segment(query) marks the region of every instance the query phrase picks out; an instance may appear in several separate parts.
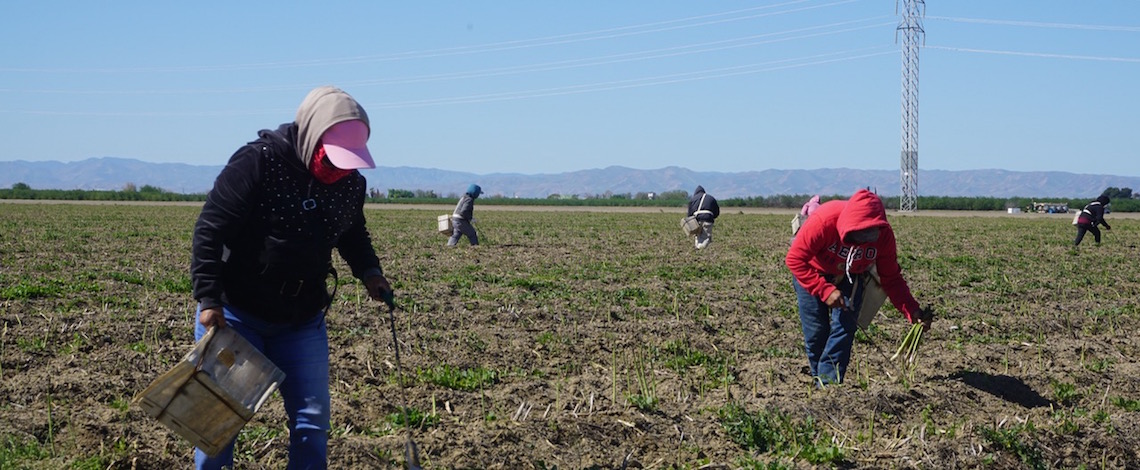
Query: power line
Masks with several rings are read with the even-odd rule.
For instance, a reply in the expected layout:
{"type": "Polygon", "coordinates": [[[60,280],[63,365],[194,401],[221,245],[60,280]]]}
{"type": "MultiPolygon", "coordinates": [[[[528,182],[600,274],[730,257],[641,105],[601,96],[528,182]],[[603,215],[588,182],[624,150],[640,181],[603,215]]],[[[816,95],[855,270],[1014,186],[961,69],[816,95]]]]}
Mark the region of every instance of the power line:
{"type": "Polygon", "coordinates": [[[780,32],[749,36],[738,38],[630,53],[615,54],[586,59],[576,59],[523,66],[509,67],[473,72],[463,72],[430,76],[413,77],[406,79],[388,79],[357,82],[356,85],[390,84],[401,84],[461,78],[477,78],[489,76],[497,76],[510,73],[525,73],[567,69],[627,62],[680,56],[777,43],[876,28],[894,24],[893,22],[888,22],[761,41],[741,42],[742,41],[850,24],[867,20],[855,20],[780,32]]]}
{"type": "Polygon", "coordinates": [[[858,0],[841,0],[825,4],[717,19],[712,18],[788,6],[807,2],[811,0],[795,0],[782,3],[650,23],[536,38],[484,44],[380,55],[294,61],[224,65],[189,66],[183,67],[66,69],[21,68],[15,67],[0,68],[0,72],[19,73],[179,73],[314,67],[360,63],[432,58],[448,56],[473,54],[592,41],[720,24],[731,22],[800,12],[852,3],[858,0]],[[679,24],[695,20],[706,20],[690,24],[679,24]]]}
{"type": "Polygon", "coordinates": [[[50,116],[119,117],[210,117],[235,116],[282,115],[290,115],[296,112],[296,108],[281,108],[277,109],[245,110],[210,111],[194,112],[167,112],[163,111],[143,112],[117,112],[55,111],[33,110],[16,110],[0,109],[0,114],[16,114],[50,116]]]}
{"type": "Polygon", "coordinates": [[[1127,32],[1140,32],[1140,26],[1125,26],[1055,23],[1006,20],[936,16],[926,16],[925,18],[930,19],[962,23],[966,23],[1015,26],[1060,29],[1068,29],[1102,31],[1127,32]]]}
{"type": "MultiPolygon", "coordinates": [[[[569,69],[672,57],[771,44],[877,28],[895,24],[887,22],[837,29],[828,29],[885,18],[881,16],[742,37],[687,45],[579,59],[575,59],[463,72],[456,72],[398,78],[375,79],[339,83],[344,87],[355,87],[400,84],[412,84],[426,82],[478,78],[569,69]],[[795,33],[821,30],[825,31],[806,34],[791,35],[795,33]],[[790,35],[786,37],[757,41],[753,40],[790,35]]],[[[270,92],[312,89],[313,83],[281,86],[220,89],[141,90],[83,90],[37,89],[25,90],[0,88],[0,92],[7,92],[47,94],[98,95],[240,94],[259,92],[270,92]]]]}
{"type": "MultiPolygon", "coordinates": [[[[868,52],[852,56],[829,59],[821,59],[799,64],[779,65],[774,64],[804,59],[787,59],[758,64],[728,67],[695,72],[687,72],[667,75],[546,89],[533,90],[520,92],[508,92],[462,97],[425,100],[370,105],[370,109],[375,108],[395,109],[450,104],[461,104],[512,100],[585,93],[654,86],[768,72],[855,60],[898,53],[894,48],[877,52],[868,52]]],[[[838,54],[830,53],[813,56],[817,57],[838,54]]]]}
{"type": "MultiPolygon", "coordinates": [[[[867,48],[827,53],[795,58],[777,60],[761,63],[630,79],[552,88],[398,102],[365,104],[368,109],[394,109],[528,99],[553,96],[587,93],[654,86],[776,71],[848,61],[898,53],[893,47],[878,46],[867,48]]],[[[275,109],[177,113],[173,112],[104,112],[13,110],[0,109],[0,114],[5,113],[36,115],[123,117],[175,117],[188,116],[192,117],[288,114],[296,110],[281,108],[275,109]]]]}
{"type": "Polygon", "coordinates": [[[944,46],[928,45],[924,48],[960,52],[989,54],[1032,57],[1094,61],[1119,62],[1128,63],[1140,63],[1140,58],[1117,57],[1107,56],[1098,56],[1029,52],[967,48],[954,47],[944,46]]]}

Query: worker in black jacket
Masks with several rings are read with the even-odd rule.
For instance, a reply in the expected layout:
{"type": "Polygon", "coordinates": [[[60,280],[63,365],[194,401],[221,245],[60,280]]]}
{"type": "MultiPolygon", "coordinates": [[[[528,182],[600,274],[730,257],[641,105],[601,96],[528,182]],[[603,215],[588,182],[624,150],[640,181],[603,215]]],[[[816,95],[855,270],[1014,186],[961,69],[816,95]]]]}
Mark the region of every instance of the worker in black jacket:
{"type": "Polygon", "coordinates": [[[1076,221],[1077,231],[1074,246],[1079,246],[1086,232],[1091,232],[1094,237],[1095,244],[1099,246],[1101,239],[1101,233],[1097,226],[1098,224],[1104,226],[1106,230],[1111,230],[1111,228],[1104,218],[1105,206],[1109,205],[1110,199],[1107,195],[1101,195],[1095,200],[1086,205],[1078,216],[1076,221]]]}
{"type": "Polygon", "coordinates": [[[695,217],[700,226],[700,231],[696,234],[695,241],[695,249],[701,249],[705,247],[710,243],[712,238],[711,231],[716,219],[720,212],[718,203],[715,197],[707,194],[703,186],[698,185],[695,190],[689,201],[687,215],[695,217]]]}
{"type": "MultiPolygon", "coordinates": [[[[392,295],[366,229],[363,207],[367,183],[358,170],[376,166],[366,146],[370,131],[369,119],[362,106],[344,91],[328,86],[312,90],[300,105],[294,121],[272,130],[261,130],[256,140],[238,148],[217,178],[194,228],[191,269],[193,296],[199,302],[195,337],[200,339],[210,327],[234,328],[287,375],[279,388],[289,420],[289,468],[325,468],[330,415],[328,338],[324,318],[331,300],[327,284],[332,268],[332,249],[338,250],[356,277],[362,280],[370,297],[379,301],[392,295]]],[[[219,468],[233,465],[233,442],[216,457],[195,449],[196,468],[219,468]]]]}

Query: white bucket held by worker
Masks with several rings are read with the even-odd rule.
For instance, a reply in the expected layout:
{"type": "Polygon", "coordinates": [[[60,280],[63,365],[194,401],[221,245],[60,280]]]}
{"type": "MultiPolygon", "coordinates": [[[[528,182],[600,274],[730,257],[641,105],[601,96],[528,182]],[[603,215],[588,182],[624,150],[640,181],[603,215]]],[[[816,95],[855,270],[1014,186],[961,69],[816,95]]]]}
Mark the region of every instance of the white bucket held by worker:
{"type": "Polygon", "coordinates": [[[133,401],[149,415],[211,456],[217,455],[228,445],[285,378],[285,374],[232,328],[220,328],[212,327],[182,360],[135,397],[133,401]]]}
{"type": "Polygon", "coordinates": [[[700,232],[701,228],[700,223],[697,221],[695,216],[689,216],[681,219],[681,225],[683,232],[687,235],[691,236],[695,235],[700,232]]]}
{"type": "Polygon", "coordinates": [[[801,213],[797,213],[791,221],[791,229],[793,237],[796,235],[803,224],[806,220],[808,216],[801,213]]]}
{"type": "Polygon", "coordinates": [[[453,231],[453,227],[450,213],[445,215],[441,215],[437,217],[437,228],[438,232],[442,234],[451,235],[453,231]]]}

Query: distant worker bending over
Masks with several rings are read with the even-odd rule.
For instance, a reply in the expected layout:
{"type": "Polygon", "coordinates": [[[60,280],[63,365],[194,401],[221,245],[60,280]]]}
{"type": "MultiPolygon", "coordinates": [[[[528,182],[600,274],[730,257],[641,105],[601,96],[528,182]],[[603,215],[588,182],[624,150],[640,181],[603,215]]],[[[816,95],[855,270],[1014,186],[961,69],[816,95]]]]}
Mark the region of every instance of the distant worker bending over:
{"type": "Polygon", "coordinates": [[[1101,239],[1101,233],[1096,225],[1103,225],[1107,231],[1112,229],[1104,218],[1105,207],[1110,203],[1109,197],[1105,195],[1101,195],[1095,200],[1086,205],[1078,216],[1076,221],[1077,231],[1074,246],[1079,246],[1086,232],[1091,232],[1094,237],[1095,244],[1099,246],[1101,239]]]}
{"type": "Polygon", "coordinates": [[[718,203],[715,197],[707,194],[703,186],[698,185],[689,201],[687,215],[695,217],[700,226],[700,231],[696,234],[695,241],[695,249],[701,249],[709,245],[712,240],[712,229],[716,219],[720,212],[718,203]]]}
{"type": "Polygon", "coordinates": [[[801,207],[801,211],[792,219],[792,232],[793,236],[798,232],[803,223],[820,205],[820,195],[814,195],[801,207]]]}

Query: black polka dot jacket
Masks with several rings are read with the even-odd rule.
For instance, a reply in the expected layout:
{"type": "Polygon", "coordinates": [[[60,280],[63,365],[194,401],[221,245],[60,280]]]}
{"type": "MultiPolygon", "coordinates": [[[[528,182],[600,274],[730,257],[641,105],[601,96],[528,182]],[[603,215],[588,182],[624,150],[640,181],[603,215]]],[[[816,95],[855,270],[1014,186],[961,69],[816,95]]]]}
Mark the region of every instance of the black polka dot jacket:
{"type": "Polygon", "coordinates": [[[381,274],[381,268],[366,228],[363,207],[366,190],[366,179],[357,171],[330,185],[317,181],[298,157],[295,144],[298,127],[290,122],[273,131],[261,130],[258,139],[240,148],[231,158],[217,178],[194,228],[191,270],[194,298],[205,308],[232,305],[267,320],[277,322],[300,322],[319,314],[328,304],[327,278],[332,265],[332,251],[335,247],[350,267],[354,276],[361,279],[381,274]]]}

